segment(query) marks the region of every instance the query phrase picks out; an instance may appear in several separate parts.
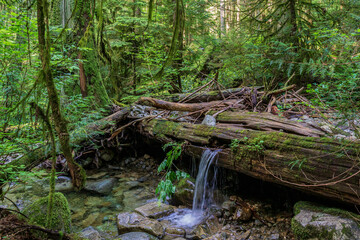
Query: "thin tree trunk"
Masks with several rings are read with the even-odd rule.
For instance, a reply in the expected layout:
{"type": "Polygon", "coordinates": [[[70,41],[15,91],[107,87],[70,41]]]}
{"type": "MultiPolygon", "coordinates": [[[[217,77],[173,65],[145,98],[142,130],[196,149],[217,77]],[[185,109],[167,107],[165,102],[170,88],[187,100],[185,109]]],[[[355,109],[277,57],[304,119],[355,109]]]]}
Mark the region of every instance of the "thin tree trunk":
{"type": "Polygon", "coordinates": [[[55,129],[58,135],[59,140],[63,154],[67,161],[70,173],[75,187],[80,189],[84,186],[86,178],[86,174],[82,167],[75,162],[72,155],[72,150],[69,143],[69,135],[67,127],[67,123],[63,116],[61,112],[58,94],[53,80],[51,71],[50,66],[50,38],[48,16],[48,0],[37,0],[37,9],[38,31],[38,36],[40,55],[42,66],[41,73],[46,84],[49,102],[52,112],[55,129]]]}

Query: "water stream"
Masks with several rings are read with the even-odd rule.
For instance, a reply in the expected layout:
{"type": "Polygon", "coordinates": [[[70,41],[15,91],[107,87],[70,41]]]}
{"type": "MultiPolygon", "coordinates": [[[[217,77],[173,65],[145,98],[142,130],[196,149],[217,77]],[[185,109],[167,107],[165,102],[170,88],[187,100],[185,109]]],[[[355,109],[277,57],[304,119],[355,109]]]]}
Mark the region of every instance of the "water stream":
{"type": "Polygon", "coordinates": [[[212,164],[217,161],[220,150],[213,151],[207,148],[203,153],[200,162],[199,166],[199,170],[196,179],[195,188],[193,200],[193,205],[192,209],[180,209],[176,212],[164,218],[164,219],[173,223],[174,225],[186,228],[191,228],[201,223],[206,217],[206,208],[214,203],[213,197],[213,193],[216,186],[216,181],[217,169],[215,166],[213,177],[209,182],[209,170],[212,164]]]}

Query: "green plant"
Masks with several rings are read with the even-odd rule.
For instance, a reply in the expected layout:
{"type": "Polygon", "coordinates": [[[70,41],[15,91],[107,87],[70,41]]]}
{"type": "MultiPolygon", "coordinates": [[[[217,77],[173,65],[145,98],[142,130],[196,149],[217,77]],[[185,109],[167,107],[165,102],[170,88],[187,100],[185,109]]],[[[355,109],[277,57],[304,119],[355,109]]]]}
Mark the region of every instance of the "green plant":
{"type": "Polygon", "coordinates": [[[191,177],[187,173],[179,170],[173,171],[173,167],[177,167],[172,163],[176,160],[181,156],[182,150],[184,143],[169,142],[162,147],[165,152],[167,148],[171,147],[171,149],[167,152],[166,157],[162,163],[158,166],[158,172],[166,171],[163,178],[156,188],[156,192],[159,196],[159,201],[165,202],[166,197],[171,197],[175,192],[176,188],[173,183],[175,180],[179,180],[183,178],[191,177]]]}

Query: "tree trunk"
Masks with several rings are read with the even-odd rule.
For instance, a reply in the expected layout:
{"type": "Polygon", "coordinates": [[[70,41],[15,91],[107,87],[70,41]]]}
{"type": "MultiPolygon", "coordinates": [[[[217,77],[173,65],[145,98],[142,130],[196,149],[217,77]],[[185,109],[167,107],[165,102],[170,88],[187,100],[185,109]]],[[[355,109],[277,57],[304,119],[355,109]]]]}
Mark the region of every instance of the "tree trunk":
{"type": "Polygon", "coordinates": [[[190,143],[186,148],[187,153],[200,158],[204,147],[222,148],[218,162],[219,166],[240,172],[255,178],[295,188],[310,193],[327,197],[351,204],[360,204],[359,196],[360,192],[359,184],[360,180],[359,176],[360,170],[358,157],[360,144],[344,140],[340,141],[335,139],[314,137],[306,137],[280,132],[260,131],[222,126],[211,127],[204,125],[153,119],[149,122],[143,121],[139,126],[140,133],[163,143],[171,141],[186,141],[190,143]]]}
{"type": "Polygon", "coordinates": [[[67,123],[63,116],[61,112],[60,106],[59,99],[52,76],[50,65],[50,37],[48,17],[48,0],[37,0],[37,9],[38,31],[38,35],[40,55],[42,66],[42,73],[47,89],[50,107],[51,107],[55,128],[58,135],[59,140],[64,157],[66,158],[74,186],[78,188],[82,188],[85,182],[86,178],[85,172],[80,165],[75,162],[72,155],[72,150],[69,143],[69,134],[67,128],[67,123]]]}

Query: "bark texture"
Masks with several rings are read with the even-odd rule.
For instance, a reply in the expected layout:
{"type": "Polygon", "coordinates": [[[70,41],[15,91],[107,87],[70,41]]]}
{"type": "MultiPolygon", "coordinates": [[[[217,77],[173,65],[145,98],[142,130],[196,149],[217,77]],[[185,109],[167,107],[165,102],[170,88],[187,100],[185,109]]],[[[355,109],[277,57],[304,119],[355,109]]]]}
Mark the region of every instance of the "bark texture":
{"type": "Polygon", "coordinates": [[[219,166],[237,171],[258,179],[283,185],[351,204],[360,204],[359,194],[360,190],[359,144],[344,140],[340,141],[325,137],[307,137],[281,132],[262,131],[220,126],[212,127],[204,125],[153,119],[148,122],[142,122],[138,128],[141,133],[153,139],[163,142],[187,140],[190,144],[186,149],[188,154],[200,157],[204,147],[210,147],[223,148],[220,154],[218,162],[219,166]]]}

